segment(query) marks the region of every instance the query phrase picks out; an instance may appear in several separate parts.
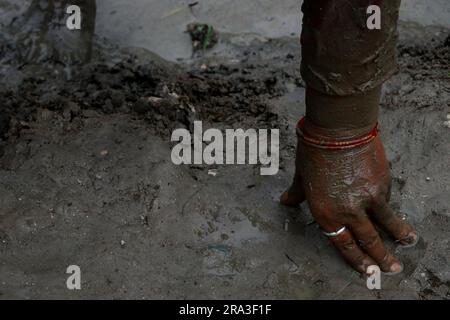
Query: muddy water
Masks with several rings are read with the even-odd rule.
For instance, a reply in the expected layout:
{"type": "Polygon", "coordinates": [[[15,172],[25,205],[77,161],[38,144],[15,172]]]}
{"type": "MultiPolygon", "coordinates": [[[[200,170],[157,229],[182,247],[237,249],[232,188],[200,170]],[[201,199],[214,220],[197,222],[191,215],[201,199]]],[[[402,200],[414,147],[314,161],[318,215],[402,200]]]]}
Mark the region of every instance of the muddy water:
{"type": "MultiPolygon", "coordinates": [[[[232,0],[228,1],[218,0],[199,1],[197,5],[189,8],[189,4],[197,1],[182,0],[134,0],[132,7],[127,0],[98,0],[99,10],[97,28],[98,34],[109,38],[121,46],[127,46],[142,47],[154,52],[169,60],[175,60],[179,58],[188,59],[191,55],[191,46],[188,35],[184,33],[187,23],[198,21],[210,23],[222,32],[237,34],[248,33],[270,38],[276,38],[284,36],[299,36],[301,29],[301,0],[285,0],[281,2],[269,0],[248,1],[232,0]]],[[[401,11],[401,20],[408,22],[415,22],[421,25],[439,25],[450,27],[450,2],[446,0],[403,0],[401,11]]]]}
{"type": "MultiPolygon", "coordinates": [[[[132,5],[127,0],[97,0],[97,18],[96,33],[101,37],[106,37],[121,47],[141,47],[156,53],[168,60],[189,59],[192,54],[191,45],[189,37],[185,32],[187,24],[194,22],[204,22],[212,24],[221,32],[236,34],[253,34],[269,38],[276,38],[286,36],[299,36],[301,29],[301,0],[285,0],[282,5],[270,0],[246,1],[232,0],[228,1],[218,0],[201,1],[187,0],[134,0],[132,5]]],[[[402,21],[427,26],[433,25],[450,27],[450,2],[446,0],[403,0],[400,15],[402,21]]],[[[0,0],[0,21],[7,23],[18,13],[23,12],[31,0],[0,0]]]]}

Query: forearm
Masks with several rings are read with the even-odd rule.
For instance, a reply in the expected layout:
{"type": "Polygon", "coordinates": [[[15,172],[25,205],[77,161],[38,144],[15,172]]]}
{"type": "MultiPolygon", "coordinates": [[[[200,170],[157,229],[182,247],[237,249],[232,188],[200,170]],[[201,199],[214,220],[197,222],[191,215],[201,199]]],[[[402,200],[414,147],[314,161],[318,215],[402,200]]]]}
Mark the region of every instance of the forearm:
{"type": "Polygon", "coordinates": [[[396,0],[383,1],[379,0],[343,0],[339,1],[329,0],[305,0],[302,9],[304,13],[302,36],[302,61],[301,72],[306,84],[306,116],[305,131],[316,129],[332,137],[351,137],[366,133],[372,129],[377,122],[382,83],[388,79],[397,69],[396,54],[397,24],[400,1],[396,0]],[[366,25],[367,17],[367,7],[373,4],[379,5],[382,13],[380,30],[369,30],[366,25]]]}

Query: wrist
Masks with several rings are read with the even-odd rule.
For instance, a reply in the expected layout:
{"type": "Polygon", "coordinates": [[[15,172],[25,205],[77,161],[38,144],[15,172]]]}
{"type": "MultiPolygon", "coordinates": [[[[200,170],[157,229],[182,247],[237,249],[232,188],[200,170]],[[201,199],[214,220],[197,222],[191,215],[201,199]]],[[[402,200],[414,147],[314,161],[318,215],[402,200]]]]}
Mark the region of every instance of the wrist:
{"type": "Polygon", "coordinates": [[[307,88],[306,93],[306,114],[303,128],[304,132],[310,136],[314,136],[339,140],[353,139],[368,133],[376,126],[378,119],[379,104],[381,93],[381,85],[376,88],[358,95],[344,96],[333,96],[324,94],[311,88],[307,88]]]}
{"type": "Polygon", "coordinates": [[[324,135],[319,132],[315,132],[312,136],[310,132],[305,132],[305,126],[306,118],[304,117],[300,119],[297,125],[297,135],[300,141],[305,144],[318,148],[322,149],[335,150],[340,150],[356,148],[369,143],[377,137],[379,131],[378,126],[378,122],[369,132],[356,136],[342,135],[339,137],[332,137],[324,135]]]}

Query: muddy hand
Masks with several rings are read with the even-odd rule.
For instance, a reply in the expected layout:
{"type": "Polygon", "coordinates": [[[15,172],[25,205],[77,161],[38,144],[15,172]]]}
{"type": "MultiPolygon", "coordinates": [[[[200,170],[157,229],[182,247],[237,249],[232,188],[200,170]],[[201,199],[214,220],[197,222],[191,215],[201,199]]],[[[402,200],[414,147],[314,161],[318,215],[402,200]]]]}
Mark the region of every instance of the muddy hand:
{"type": "MultiPolygon", "coordinates": [[[[402,245],[409,245],[415,243],[417,235],[410,225],[396,216],[388,204],[390,192],[390,179],[389,168],[381,141],[377,135],[367,135],[368,141],[361,140],[358,145],[347,148],[333,148],[333,144],[327,147],[315,145],[315,139],[310,140],[309,136],[318,136],[310,124],[308,135],[298,127],[299,139],[296,163],[296,172],[293,183],[289,189],[281,196],[281,203],[286,205],[293,206],[297,205],[306,199],[314,218],[345,259],[358,271],[364,273],[369,265],[378,265],[383,272],[395,274],[402,271],[402,265],[394,256],[387,252],[372,221],[376,221],[381,226],[402,245]]],[[[322,143],[327,139],[320,138],[317,142],[322,143]]],[[[351,141],[359,141],[359,138],[351,141]]]]}

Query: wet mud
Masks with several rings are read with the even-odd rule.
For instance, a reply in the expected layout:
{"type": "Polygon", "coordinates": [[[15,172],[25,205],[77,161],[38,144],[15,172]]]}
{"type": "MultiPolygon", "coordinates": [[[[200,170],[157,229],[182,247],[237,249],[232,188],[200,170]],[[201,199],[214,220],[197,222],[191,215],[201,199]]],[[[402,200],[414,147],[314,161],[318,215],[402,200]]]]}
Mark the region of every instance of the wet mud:
{"type": "Polygon", "coordinates": [[[382,291],[367,291],[365,280],[349,268],[319,231],[306,206],[295,209],[280,207],[278,197],[289,184],[294,170],[295,124],[304,113],[304,84],[300,74],[300,45],[297,38],[263,39],[259,37],[219,33],[219,45],[184,64],[169,62],[144,49],[119,49],[104,40],[94,39],[91,62],[74,66],[56,59],[28,63],[14,53],[17,37],[13,34],[0,35],[0,241],[0,298],[174,298],[393,299],[448,299],[450,295],[450,162],[450,130],[449,39],[448,30],[419,29],[403,25],[398,49],[400,70],[384,87],[380,115],[381,131],[394,181],[391,205],[416,227],[422,238],[415,248],[401,249],[385,236],[388,247],[405,263],[405,271],[399,276],[382,278],[382,291]],[[202,120],[205,126],[219,128],[280,128],[281,170],[276,176],[262,177],[255,166],[174,166],[170,159],[170,133],[177,128],[192,128],[193,120],[202,120]],[[80,265],[82,272],[82,291],[67,291],[65,269],[72,264],[80,265]],[[218,175],[207,174],[213,167],[218,175]]]}

